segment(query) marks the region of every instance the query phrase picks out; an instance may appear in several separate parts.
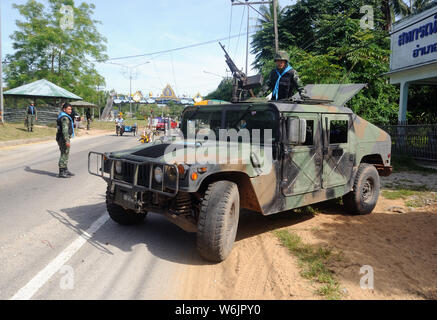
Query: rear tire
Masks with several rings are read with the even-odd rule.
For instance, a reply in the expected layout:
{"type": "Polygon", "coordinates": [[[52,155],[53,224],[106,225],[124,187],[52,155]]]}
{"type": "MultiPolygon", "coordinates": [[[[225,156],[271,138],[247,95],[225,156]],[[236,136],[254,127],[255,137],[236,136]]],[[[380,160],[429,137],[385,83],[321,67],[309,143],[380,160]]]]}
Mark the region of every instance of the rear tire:
{"type": "Polygon", "coordinates": [[[106,199],[107,210],[111,219],[117,223],[121,225],[131,226],[139,224],[144,221],[148,213],[137,213],[132,210],[127,210],[120,206],[112,203],[109,200],[110,192],[108,187],[106,199]]]}
{"type": "Polygon", "coordinates": [[[198,224],[197,239],[197,249],[200,255],[206,260],[213,262],[221,262],[225,260],[231,252],[236,236],[238,227],[240,207],[240,199],[238,187],[235,183],[227,181],[220,181],[210,185],[207,190],[201,204],[198,224]]]}
{"type": "Polygon", "coordinates": [[[380,188],[380,178],[377,169],[373,165],[367,164],[361,164],[358,169],[354,184],[353,191],[343,197],[344,207],[350,213],[354,215],[363,215],[370,214],[374,209],[379,198],[380,188]]]}

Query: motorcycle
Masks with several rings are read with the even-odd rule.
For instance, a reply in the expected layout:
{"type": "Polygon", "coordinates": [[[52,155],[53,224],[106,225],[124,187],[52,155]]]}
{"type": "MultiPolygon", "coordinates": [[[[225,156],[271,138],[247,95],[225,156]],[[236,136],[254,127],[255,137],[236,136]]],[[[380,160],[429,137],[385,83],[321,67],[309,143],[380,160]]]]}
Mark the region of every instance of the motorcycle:
{"type": "Polygon", "coordinates": [[[125,125],[120,123],[117,123],[116,126],[116,135],[119,136],[119,135],[122,136],[123,136],[123,135],[125,131],[125,125]]]}
{"type": "Polygon", "coordinates": [[[155,133],[154,131],[145,129],[142,134],[140,139],[139,140],[140,142],[144,144],[147,143],[151,143],[155,141],[155,133]]]}

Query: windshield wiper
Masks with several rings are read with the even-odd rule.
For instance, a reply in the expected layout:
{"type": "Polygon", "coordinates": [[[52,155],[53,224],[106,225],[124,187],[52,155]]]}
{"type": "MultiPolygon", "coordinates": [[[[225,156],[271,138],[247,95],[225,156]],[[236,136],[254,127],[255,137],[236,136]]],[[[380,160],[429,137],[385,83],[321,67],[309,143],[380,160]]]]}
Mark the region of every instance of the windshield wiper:
{"type": "Polygon", "coordinates": [[[254,105],[250,105],[244,112],[242,116],[232,125],[232,129],[233,128],[244,119],[244,118],[254,105]]]}

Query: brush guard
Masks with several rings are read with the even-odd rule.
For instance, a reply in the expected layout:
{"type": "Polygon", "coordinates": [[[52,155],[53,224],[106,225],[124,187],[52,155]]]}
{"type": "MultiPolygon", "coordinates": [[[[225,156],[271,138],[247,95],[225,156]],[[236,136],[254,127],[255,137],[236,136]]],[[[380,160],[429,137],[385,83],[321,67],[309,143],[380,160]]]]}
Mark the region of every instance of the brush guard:
{"type": "Polygon", "coordinates": [[[117,185],[129,190],[133,193],[140,192],[151,192],[156,193],[173,198],[179,193],[179,172],[176,165],[167,164],[148,158],[144,161],[140,162],[124,159],[112,158],[102,153],[90,152],[88,156],[88,172],[92,175],[102,178],[109,184],[113,185],[117,185]],[[130,165],[132,169],[132,182],[128,182],[120,179],[116,176],[115,165],[117,161],[121,163],[123,169],[126,165],[130,165]],[[154,179],[154,171],[156,167],[161,167],[163,174],[162,183],[157,183],[154,179]],[[175,176],[171,180],[174,180],[174,186],[165,185],[170,179],[167,175],[171,170],[175,176]],[[109,169],[109,172],[105,172],[105,169],[109,169]],[[104,167],[106,163],[109,167],[104,167]],[[138,183],[142,181],[142,185],[138,183]]]}

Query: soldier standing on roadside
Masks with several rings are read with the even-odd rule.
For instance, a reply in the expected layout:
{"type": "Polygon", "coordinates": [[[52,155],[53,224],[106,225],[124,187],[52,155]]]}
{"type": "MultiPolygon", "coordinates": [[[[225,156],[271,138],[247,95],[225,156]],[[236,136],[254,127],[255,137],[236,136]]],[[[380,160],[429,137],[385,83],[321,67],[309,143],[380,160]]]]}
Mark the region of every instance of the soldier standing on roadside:
{"type": "Polygon", "coordinates": [[[88,132],[90,129],[91,115],[90,108],[88,108],[86,112],[87,128],[88,132]]]}
{"type": "Polygon", "coordinates": [[[33,132],[33,127],[36,120],[37,122],[37,110],[33,102],[27,107],[26,112],[26,120],[27,128],[28,132],[33,132]]]}
{"type": "Polygon", "coordinates": [[[71,117],[72,113],[72,108],[70,104],[67,103],[63,105],[62,110],[58,117],[57,122],[57,132],[56,139],[58,143],[60,149],[59,172],[59,178],[69,178],[75,175],[68,171],[68,164],[70,148],[70,140],[74,135],[74,125],[73,121],[71,117]]]}

